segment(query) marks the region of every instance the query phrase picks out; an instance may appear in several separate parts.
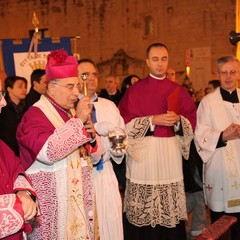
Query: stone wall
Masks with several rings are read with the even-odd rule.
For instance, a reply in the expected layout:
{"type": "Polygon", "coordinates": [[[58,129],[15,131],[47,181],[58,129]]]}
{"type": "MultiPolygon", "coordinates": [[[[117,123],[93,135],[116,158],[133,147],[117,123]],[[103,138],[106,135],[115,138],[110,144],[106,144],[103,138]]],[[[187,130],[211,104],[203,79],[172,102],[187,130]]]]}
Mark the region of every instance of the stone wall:
{"type": "MultiPolygon", "coordinates": [[[[187,49],[210,48],[210,61],[206,61],[206,64],[210,70],[203,82],[195,83],[199,87],[205,87],[205,82],[215,77],[215,60],[219,57],[224,55],[235,54],[236,48],[229,43],[229,32],[235,29],[235,0],[122,0],[7,0],[0,0],[0,39],[7,38],[25,38],[29,37],[29,31],[34,29],[32,23],[33,10],[35,12],[40,21],[39,28],[44,30],[44,37],[58,37],[75,36],[79,35],[81,38],[76,41],[76,45],[73,50],[80,53],[81,58],[90,57],[99,64],[105,63],[114,57],[117,52],[121,49],[132,59],[134,64],[127,69],[122,66],[125,71],[122,76],[129,74],[137,74],[142,78],[147,72],[147,68],[140,64],[135,64],[140,60],[145,60],[145,51],[147,46],[154,42],[163,42],[168,46],[170,54],[170,64],[178,73],[180,80],[184,76],[185,66],[185,54],[187,49]]],[[[102,76],[108,74],[107,72],[102,72],[102,76]]]]}

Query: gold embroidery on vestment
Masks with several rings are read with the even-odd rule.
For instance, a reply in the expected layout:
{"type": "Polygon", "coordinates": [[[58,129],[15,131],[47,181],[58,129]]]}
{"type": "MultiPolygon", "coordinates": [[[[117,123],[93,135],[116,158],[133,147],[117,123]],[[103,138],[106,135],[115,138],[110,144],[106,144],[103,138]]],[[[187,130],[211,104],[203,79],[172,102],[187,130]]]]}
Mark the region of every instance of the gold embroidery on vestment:
{"type": "Polygon", "coordinates": [[[228,206],[229,208],[232,207],[240,206],[240,199],[237,199],[233,200],[229,200],[228,202],[228,206]]]}

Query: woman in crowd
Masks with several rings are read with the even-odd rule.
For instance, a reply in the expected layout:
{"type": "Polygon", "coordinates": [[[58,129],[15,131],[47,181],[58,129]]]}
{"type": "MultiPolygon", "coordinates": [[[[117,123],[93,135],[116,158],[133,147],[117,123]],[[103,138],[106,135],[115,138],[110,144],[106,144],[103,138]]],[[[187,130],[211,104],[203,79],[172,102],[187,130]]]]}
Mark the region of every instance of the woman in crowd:
{"type": "Polygon", "coordinates": [[[26,107],[25,100],[27,92],[27,81],[25,78],[17,76],[10,76],[5,79],[5,83],[6,97],[7,106],[2,110],[2,114],[0,116],[0,138],[14,151],[15,155],[19,156],[19,149],[18,144],[16,138],[16,132],[19,122],[20,124],[21,119],[27,108],[26,107]]]}
{"type": "Polygon", "coordinates": [[[140,80],[140,79],[141,78],[136,75],[130,75],[126,77],[123,81],[121,87],[121,91],[122,97],[127,89],[128,88],[132,85],[136,83],[140,80]]]}

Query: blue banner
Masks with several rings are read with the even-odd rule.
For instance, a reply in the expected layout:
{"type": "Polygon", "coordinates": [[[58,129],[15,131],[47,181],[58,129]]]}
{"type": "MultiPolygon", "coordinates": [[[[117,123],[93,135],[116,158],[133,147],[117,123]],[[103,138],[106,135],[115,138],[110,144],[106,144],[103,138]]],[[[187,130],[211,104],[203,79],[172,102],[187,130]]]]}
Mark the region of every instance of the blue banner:
{"type": "MultiPolygon", "coordinates": [[[[13,54],[16,53],[24,52],[28,52],[31,43],[31,39],[27,39],[22,39],[18,41],[21,41],[20,44],[14,43],[13,39],[8,39],[2,40],[2,48],[5,71],[9,77],[10,76],[15,75],[15,68],[13,54]]],[[[38,45],[38,52],[49,51],[50,51],[63,48],[67,51],[70,56],[71,54],[71,47],[70,38],[68,37],[62,37],[64,38],[60,38],[58,42],[56,42],[56,43],[52,41],[52,38],[43,38],[38,45]]]]}

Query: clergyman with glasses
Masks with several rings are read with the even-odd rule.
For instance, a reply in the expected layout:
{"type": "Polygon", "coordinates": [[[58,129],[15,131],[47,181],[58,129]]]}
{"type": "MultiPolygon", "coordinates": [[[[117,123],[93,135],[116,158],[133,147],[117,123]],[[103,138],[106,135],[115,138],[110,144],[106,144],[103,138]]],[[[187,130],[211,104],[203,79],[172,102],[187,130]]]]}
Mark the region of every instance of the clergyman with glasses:
{"type": "Polygon", "coordinates": [[[47,90],[46,94],[41,96],[40,100],[30,107],[24,116],[19,126],[17,133],[17,137],[20,147],[20,154],[23,165],[32,181],[37,194],[41,212],[36,221],[32,223],[34,229],[27,239],[49,239],[53,240],[70,239],[95,239],[98,235],[98,224],[97,220],[93,178],[93,165],[99,161],[103,153],[102,148],[94,129],[93,125],[88,116],[91,114],[91,105],[89,97],[83,97],[77,104],[75,109],[74,104],[78,99],[80,81],[78,75],[78,64],[76,58],[72,56],[68,56],[67,52],[61,49],[53,51],[49,54],[46,68],[47,90]]]}
{"type": "Polygon", "coordinates": [[[240,66],[239,60],[233,56],[226,56],[217,59],[217,68],[220,85],[217,89],[203,98],[197,110],[197,124],[194,138],[197,150],[204,163],[203,185],[206,202],[210,210],[211,221],[214,222],[223,215],[230,215],[235,216],[238,220],[231,229],[232,233],[232,240],[240,239],[240,102],[240,91],[237,87],[237,82],[240,76],[239,72],[240,66]]]}
{"type": "MultiPolygon", "coordinates": [[[[94,172],[94,179],[96,196],[97,212],[99,223],[100,240],[123,240],[122,205],[121,198],[118,186],[118,182],[114,172],[112,163],[121,164],[123,160],[126,150],[125,145],[118,145],[118,147],[111,146],[109,135],[110,134],[117,130],[124,129],[125,127],[123,119],[120,114],[118,109],[114,103],[107,99],[97,96],[96,92],[98,87],[98,71],[95,63],[90,59],[82,59],[78,61],[79,76],[86,81],[87,95],[90,97],[93,107],[91,118],[97,133],[100,136],[104,146],[105,151],[100,162],[94,166],[93,170],[94,172]]],[[[120,136],[123,132],[116,131],[120,136]]]]}

